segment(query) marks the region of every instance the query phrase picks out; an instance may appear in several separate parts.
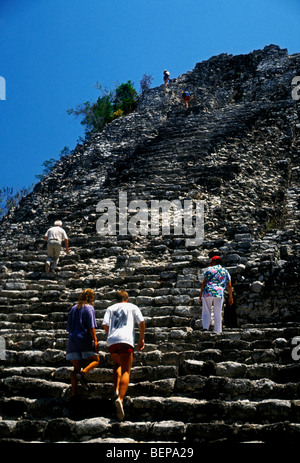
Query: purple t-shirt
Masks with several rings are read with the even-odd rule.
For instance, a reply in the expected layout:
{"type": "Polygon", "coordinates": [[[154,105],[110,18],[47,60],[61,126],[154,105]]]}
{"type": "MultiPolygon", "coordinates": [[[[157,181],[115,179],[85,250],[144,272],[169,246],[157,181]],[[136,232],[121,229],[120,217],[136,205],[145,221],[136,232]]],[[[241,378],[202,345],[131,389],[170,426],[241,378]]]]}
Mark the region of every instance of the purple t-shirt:
{"type": "Polygon", "coordinates": [[[97,327],[97,323],[96,323],[94,307],[88,304],[79,309],[78,310],[77,305],[73,306],[69,313],[67,323],[67,327],[66,329],[69,333],[69,337],[66,351],[69,353],[73,352],[77,352],[94,351],[94,346],[92,338],[89,330],[97,327]]]}

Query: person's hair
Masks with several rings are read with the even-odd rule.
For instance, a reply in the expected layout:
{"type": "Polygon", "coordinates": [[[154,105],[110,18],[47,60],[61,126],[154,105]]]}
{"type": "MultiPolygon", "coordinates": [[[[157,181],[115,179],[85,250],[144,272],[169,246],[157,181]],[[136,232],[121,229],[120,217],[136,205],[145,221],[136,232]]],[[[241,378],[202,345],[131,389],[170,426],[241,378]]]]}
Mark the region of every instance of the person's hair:
{"type": "Polygon", "coordinates": [[[77,308],[80,309],[85,305],[87,304],[94,305],[95,295],[94,291],[91,289],[87,289],[83,290],[78,300],[77,304],[77,308]]]}
{"type": "Polygon", "coordinates": [[[117,302],[123,302],[127,301],[127,300],[129,297],[127,292],[123,290],[118,290],[116,294],[116,298],[117,302]]]}
{"type": "Polygon", "coordinates": [[[54,226],[62,226],[62,222],[60,220],[56,220],[58,221],[55,221],[54,226]]]}

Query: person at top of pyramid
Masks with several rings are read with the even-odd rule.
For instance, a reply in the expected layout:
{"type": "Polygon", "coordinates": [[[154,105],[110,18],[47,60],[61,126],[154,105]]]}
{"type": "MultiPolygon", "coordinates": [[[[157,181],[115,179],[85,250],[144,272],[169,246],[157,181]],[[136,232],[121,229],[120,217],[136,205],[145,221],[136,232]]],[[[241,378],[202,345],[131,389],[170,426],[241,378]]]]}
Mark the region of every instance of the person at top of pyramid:
{"type": "Polygon", "coordinates": [[[168,83],[170,76],[170,72],[168,70],[164,70],[163,74],[163,78],[165,86],[165,88],[168,84],[168,83]]]}

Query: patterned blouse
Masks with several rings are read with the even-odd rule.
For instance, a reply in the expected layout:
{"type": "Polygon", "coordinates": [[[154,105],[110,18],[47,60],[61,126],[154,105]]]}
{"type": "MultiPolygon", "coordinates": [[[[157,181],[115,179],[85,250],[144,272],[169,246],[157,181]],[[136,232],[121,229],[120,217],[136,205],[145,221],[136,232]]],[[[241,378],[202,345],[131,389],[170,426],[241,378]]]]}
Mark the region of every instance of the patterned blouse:
{"type": "Polygon", "coordinates": [[[204,272],[204,276],[206,279],[206,284],[202,293],[202,297],[214,297],[223,298],[224,291],[228,283],[231,279],[229,272],[224,268],[220,265],[217,265],[210,267],[204,272]]]}

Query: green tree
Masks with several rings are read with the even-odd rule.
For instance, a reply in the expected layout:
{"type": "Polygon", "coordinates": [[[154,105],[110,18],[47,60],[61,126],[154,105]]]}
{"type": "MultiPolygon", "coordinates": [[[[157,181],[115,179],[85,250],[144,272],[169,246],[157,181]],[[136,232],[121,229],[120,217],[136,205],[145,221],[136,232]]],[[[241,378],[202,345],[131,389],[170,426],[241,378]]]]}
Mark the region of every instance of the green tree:
{"type": "Polygon", "coordinates": [[[133,112],[136,108],[138,103],[138,95],[131,81],[118,86],[114,92],[112,91],[104,90],[99,82],[96,83],[96,87],[101,91],[102,95],[94,103],[87,101],[73,109],[68,109],[67,113],[76,117],[82,117],[81,123],[85,128],[85,135],[87,140],[92,134],[103,130],[105,126],[113,120],[133,112]]]}
{"type": "Polygon", "coordinates": [[[67,112],[70,116],[72,113],[75,117],[84,116],[80,123],[85,127],[85,132],[86,138],[89,138],[91,134],[102,130],[108,122],[109,123],[112,119],[113,107],[111,97],[110,95],[103,95],[101,98],[100,96],[94,104],[88,101],[78,106],[74,109],[68,109],[67,112]]]}
{"type": "Polygon", "coordinates": [[[130,114],[132,112],[136,110],[138,102],[138,95],[136,91],[133,86],[131,81],[126,82],[128,83],[124,83],[118,86],[116,90],[113,102],[113,110],[116,111],[120,110],[123,111],[124,115],[130,114]]]}

